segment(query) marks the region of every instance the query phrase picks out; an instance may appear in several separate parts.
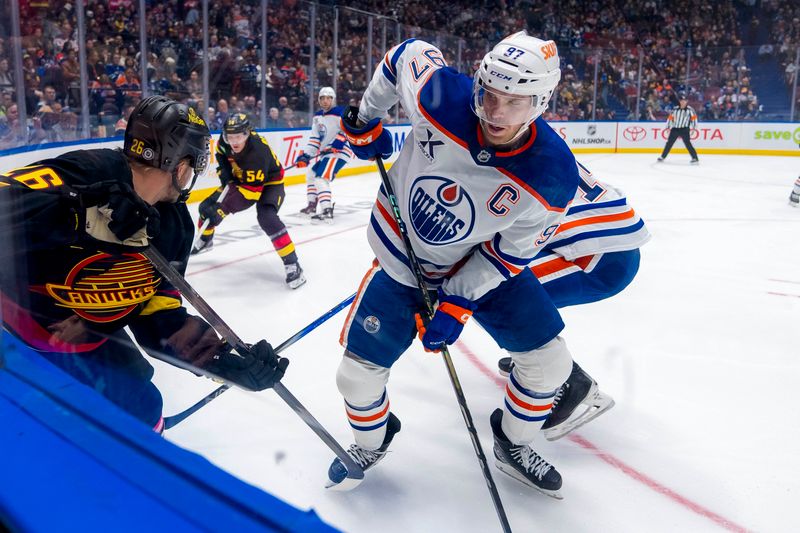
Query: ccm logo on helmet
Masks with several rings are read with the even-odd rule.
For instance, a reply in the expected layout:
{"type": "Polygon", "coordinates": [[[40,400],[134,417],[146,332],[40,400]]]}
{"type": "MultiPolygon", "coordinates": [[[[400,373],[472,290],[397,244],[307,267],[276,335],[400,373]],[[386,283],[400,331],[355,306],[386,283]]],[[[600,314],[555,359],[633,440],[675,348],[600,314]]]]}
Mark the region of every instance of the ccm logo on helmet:
{"type": "Polygon", "coordinates": [[[512,78],[511,76],[498,72],[494,70],[490,70],[490,75],[494,76],[503,80],[511,80],[512,78]]]}
{"type": "Polygon", "coordinates": [[[547,60],[553,57],[557,54],[557,49],[555,44],[553,41],[549,41],[543,45],[540,49],[544,56],[544,60],[547,60]]]}

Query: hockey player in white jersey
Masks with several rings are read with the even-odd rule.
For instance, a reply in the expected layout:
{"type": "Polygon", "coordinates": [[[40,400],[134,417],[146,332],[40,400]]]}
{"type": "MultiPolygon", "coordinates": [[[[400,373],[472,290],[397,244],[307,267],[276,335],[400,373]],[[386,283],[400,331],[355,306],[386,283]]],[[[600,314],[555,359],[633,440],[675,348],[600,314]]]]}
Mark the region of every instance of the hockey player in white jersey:
{"type": "MultiPolygon", "coordinates": [[[[615,295],[629,285],[638,271],[640,255],[639,248],[649,240],[650,236],[641,218],[628,204],[623,192],[595,179],[586,167],[578,163],[581,180],[577,193],[558,230],[529,266],[558,308],[595,302],[615,295]]],[[[613,398],[599,390],[597,382],[574,361],[572,371],[554,399],[552,412],[542,428],[547,440],[555,440],[568,434],[614,406],[613,398]]],[[[514,366],[511,357],[503,357],[498,363],[500,374],[506,377],[514,366]]]]}
{"type": "MultiPolygon", "coordinates": [[[[531,447],[549,413],[556,393],[572,371],[572,358],[559,332],[565,327],[555,305],[527,266],[557,231],[581,180],[574,157],[563,140],[540,117],[560,79],[559,58],[554,41],[543,41],[521,32],[504,39],[485,56],[473,80],[447,66],[438,48],[412,38],[392,48],[378,67],[357,109],[348,108],[342,116],[343,129],[355,154],[362,159],[392,154],[392,139],[379,120],[399,100],[412,124],[412,131],[389,174],[411,242],[430,291],[438,291],[438,306],[430,323],[418,329],[425,349],[434,350],[455,342],[471,315],[511,356],[515,365],[509,377],[501,407],[491,415],[496,465],[512,477],[551,496],[560,498],[561,474],[531,447]]],[[[415,316],[424,306],[385,192],[381,187],[372,214],[367,237],[377,259],[365,277],[342,330],[341,343],[346,349],[336,377],[356,442],[348,451],[366,470],[382,459],[401,422],[390,410],[386,388],[391,366],[410,345],[416,333],[415,316]]],[[[328,470],[332,487],[343,480],[346,472],[337,458],[328,470]]]]}
{"type": "Polygon", "coordinates": [[[306,177],[308,205],[299,212],[317,222],[333,223],[333,207],[331,185],[337,174],[348,162],[352,153],[340,128],[341,106],[335,106],[335,90],[331,87],[324,87],[320,89],[318,100],[321,109],[316,112],[313,118],[310,138],[304,151],[299,154],[295,161],[296,167],[307,167],[314,156],[321,155],[320,159],[307,171],[306,177]]]}

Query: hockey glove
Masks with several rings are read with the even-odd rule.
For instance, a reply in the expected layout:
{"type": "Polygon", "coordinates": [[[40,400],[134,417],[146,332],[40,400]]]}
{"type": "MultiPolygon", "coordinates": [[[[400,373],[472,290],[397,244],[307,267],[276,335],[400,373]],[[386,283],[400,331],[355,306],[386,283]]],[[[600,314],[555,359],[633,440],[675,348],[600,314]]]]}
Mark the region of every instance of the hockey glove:
{"type": "Polygon", "coordinates": [[[224,341],[220,340],[210,325],[200,318],[195,316],[187,316],[183,326],[169,337],[166,341],[166,346],[171,349],[176,357],[193,365],[202,368],[208,363],[226,346],[224,341]]]}
{"type": "Polygon", "coordinates": [[[358,108],[354,106],[348,106],[342,115],[341,126],[344,134],[350,144],[354,154],[361,159],[372,159],[379,156],[385,159],[389,158],[393,152],[393,143],[392,138],[388,131],[384,129],[380,119],[376,118],[365,124],[358,119],[358,108]]]}
{"type": "Polygon", "coordinates": [[[227,215],[222,209],[220,202],[210,201],[203,201],[198,209],[200,217],[204,220],[209,220],[209,224],[214,227],[219,225],[227,215]]]}
{"type": "Polygon", "coordinates": [[[92,237],[102,241],[134,246],[148,246],[148,238],[156,237],[160,230],[160,217],[158,211],[139,197],[132,187],[126,183],[115,181],[104,181],[85,186],[73,186],[69,192],[71,198],[77,201],[81,207],[86,209],[86,232],[92,237]]]}
{"type": "Polygon", "coordinates": [[[438,352],[445,344],[449,345],[455,343],[463,329],[465,324],[477,306],[471,301],[463,297],[452,295],[446,295],[440,291],[439,304],[430,323],[425,326],[420,316],[417,315],[417,327],[423,345],[427,351],[438,352]]]}
{"type": "Polygon", "coordinates": [[[295,166],[299,168],[303,168],[307,167],[309,163],[311,158],[308,154],[304,153],[301,152],[299,156],[296,158],[295,162],[295,166]]]}
{"type": "Polygon", "coordinates": [[[261,340],[240,356],[226,351],[219,354],[205,369],[247,390],[254,391],[261,391],[272,387],[281,380],[289,363],[288,359],[278,357],[272,347],[266,340],[261,340]]]}

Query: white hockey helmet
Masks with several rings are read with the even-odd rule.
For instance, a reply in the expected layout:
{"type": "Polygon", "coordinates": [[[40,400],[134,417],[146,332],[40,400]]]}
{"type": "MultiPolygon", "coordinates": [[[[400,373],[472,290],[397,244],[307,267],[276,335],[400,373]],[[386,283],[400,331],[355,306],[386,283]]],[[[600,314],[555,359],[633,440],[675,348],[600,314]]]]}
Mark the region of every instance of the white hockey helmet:
{"type": "Polygon", "coordinates": [[[322,87],[319,92],[318,98],[320,98],[324,96],[328,96],[333,98],[335,103],[336,95],[336,94],[333,88],[329,86],[325,86],[327,87],[322,87]]]}
{"type": "Polygon", "coordinates": [[[552,95],[560,80],[561,72],[558,52],[554,41],[546,41],[530,36],[523,30],[505,38],[485,55],[473,79],[473,95],[471,106],[476,115],[482,120],[494,125],[503,126],[523,124],[521,131],[542,114],[546,109],[552,95]],[[530,97],[529,105],[519,106],[518,110],[497,114],[484,107],[484,98],[487,92],[504,97],[512,96],[521,97],[530,97]]]}

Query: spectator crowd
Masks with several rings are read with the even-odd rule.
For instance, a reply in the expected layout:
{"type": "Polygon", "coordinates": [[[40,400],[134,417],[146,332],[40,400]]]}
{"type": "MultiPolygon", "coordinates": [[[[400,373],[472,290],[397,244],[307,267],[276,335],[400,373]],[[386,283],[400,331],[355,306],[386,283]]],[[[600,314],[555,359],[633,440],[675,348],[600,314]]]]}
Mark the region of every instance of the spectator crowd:
{"type": "MultiPolygon", "coordinates": [[[[85,54],[91,136],[113,136],[124,130],[126,117],[143,93],[142,61],[149,93],[165,94],[193,106],[207,117],[213,129],[220,129],[230,112],[245,112],[259,125],[263,108],[267,128],[307,127],[310,108],[315,105],[314,88],[336,85],[339,104],[356,104],[386,48],[408,37],[424,38],[440,46],[450,64],[470,73],[491,44],[521,28],[556,41],[562,60],[562,80],[546,118],[553,120],[661,120],[677,102],[676,94],[685,92],[704,120],[756,120],[764,111],[753,82],[753,62],[771,58],[786,84],[787,100],[795,77],[797,48],[800,43],[800,4],[775,0],[722,0],[700,4],[689,0],[608,0],[580,1],[484,0],[438,4],[421,0],[355,0],[348,2],[289,0],[269,2],[266,20],[261,20],[261,0],[217,0],[209,3],[208,48],[204,49],[200,0],[147,1],[145,55],[141,51],[138,0],[85,0],[85,40],[78,39],[75,0],[20,0],[22,71],[26,117],[19,117],[12,41],[7,22],[0,22],[0,147],[74,139],[79,133],[81,104],[79,51],[85,54]],[[202,67],[205,54],[209,63],[209,102],[204,101],[202,67]],[[261,44],[266,27],[266,71],[261,73],[261,44]],[[267,98],[262,102],[262,82],[267,98]]],[[[3,21],[11,21],[9,3],[4,3],[3,21]]]]}

